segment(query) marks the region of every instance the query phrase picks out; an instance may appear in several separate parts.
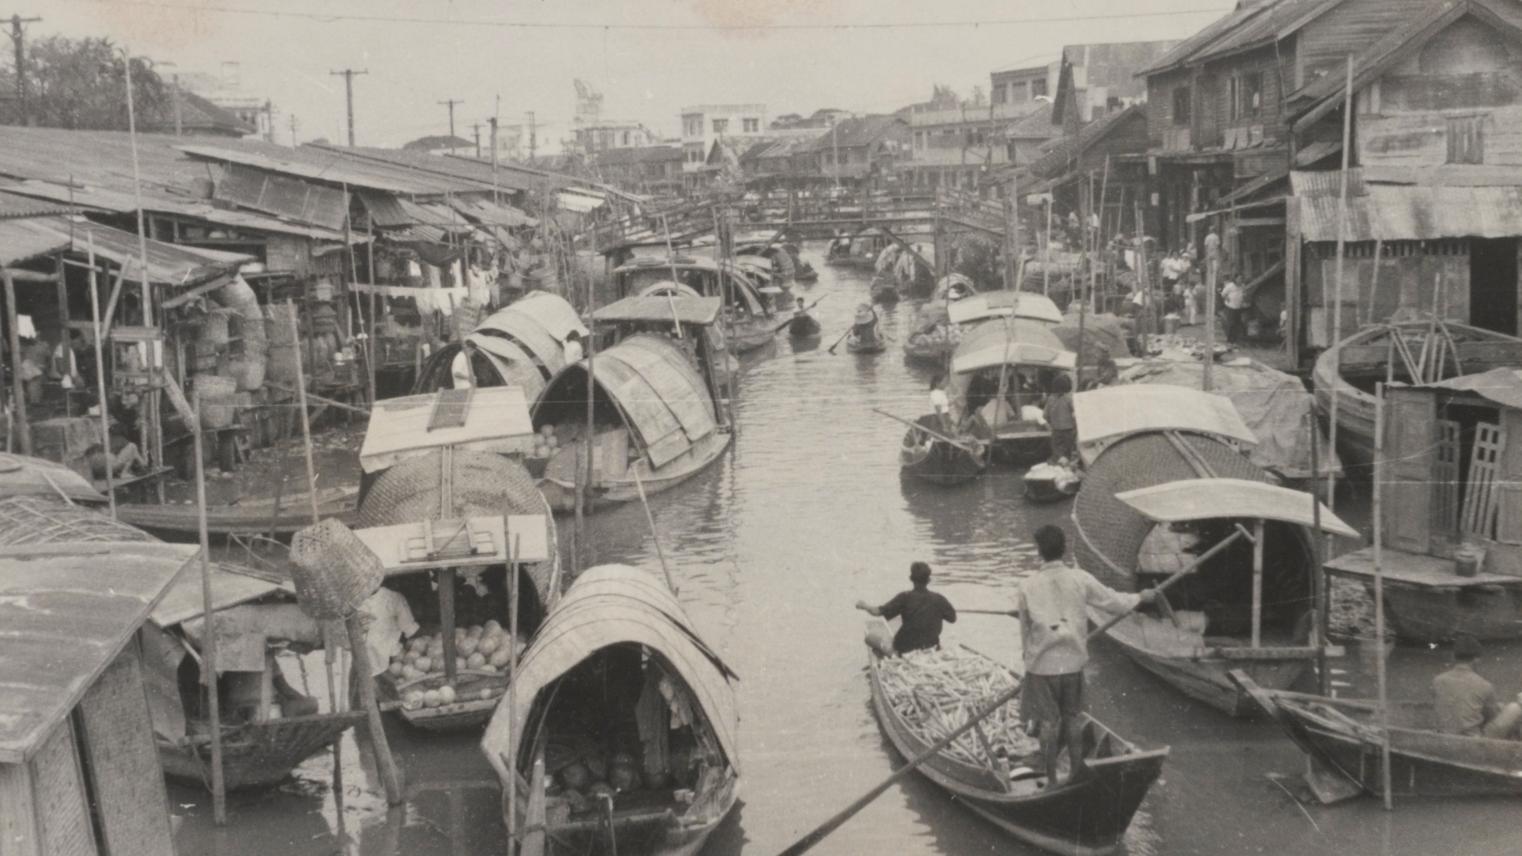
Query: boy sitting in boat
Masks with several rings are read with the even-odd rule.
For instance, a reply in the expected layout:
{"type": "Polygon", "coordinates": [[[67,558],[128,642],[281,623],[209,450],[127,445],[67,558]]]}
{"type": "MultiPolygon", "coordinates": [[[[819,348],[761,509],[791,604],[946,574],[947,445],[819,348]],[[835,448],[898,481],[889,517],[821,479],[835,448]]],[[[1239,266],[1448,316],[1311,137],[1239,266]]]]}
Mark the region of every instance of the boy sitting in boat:
{"type": "Polygon", "coordinates": [[[1017,595],[1017,607],[1009,614],[1020,619],[1025,681],[1021,696],[1021,714],[1028,731],[1039,733],[1047,781],[1057,782],[1057,762],[1064,743],[1070,759],[1070,782],[1085,773],[1081,715],[1084,707],[1083,667],[1087,664],[1088,605],[1113,613],[1128,612],[1155,599],[1154,592],[1122,593],[1109,589],[1087,572],[1064,562],[1066,535],[1058,526],[1044,525],[1033,535],[1043,564],[1036,573],[1022,580],[1017,595]]]}
{"type": "Polygon", "coordinates": [[[1437,726],[1442,732],[1470,737],[1484,737],[1494,739],[1522,740],[1522,695],[1504,705],[1500,705],[1494,685],[1474,671],[1473,663],[1481,653],[1481,646],[1473,636],[1461,635],[1455,640],[1453,650],[1454,664],[1432,681],[1437,726]]]}
{"type": "Polygon", "coordinates": [[[931,573],[931,567],[921,560],[911,563],[910,576],[913,589],[899,593],[882,606],[874,607],[863,601],[857,601],[856,608],[871,615],[890,620],[902,617],[901,624],[893,639],[893,648],[896,653],[903,654],[917,650],[938,648],[943,622],[955,623],[957,619],[956,611],[944,596],[928,589],[931,573]]]}

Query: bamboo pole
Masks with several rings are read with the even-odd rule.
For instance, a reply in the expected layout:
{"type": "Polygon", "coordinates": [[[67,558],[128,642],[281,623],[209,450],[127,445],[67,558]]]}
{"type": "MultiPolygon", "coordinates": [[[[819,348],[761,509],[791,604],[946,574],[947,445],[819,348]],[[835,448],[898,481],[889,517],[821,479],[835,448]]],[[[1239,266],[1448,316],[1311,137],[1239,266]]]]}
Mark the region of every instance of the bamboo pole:
{"type": "Polygon", "coordinates": [[[1373,493],[1373,544],[1375,631],[1378,656],[1376,667],[1379,718],[1382,736],[1381,755],[1381,786],[1384,809],[1389,810],[1393,808],[1391,789],[1389,713],[1385,642],[1385,629],[1382,562],[1384,469],[1385,383],[1376,385],[1373,493]]]}
{"type": "Polygon", "coordinates": [[[93,231],[87,231],[87,257],[89,268],[88,281],[94,344],[94,357],[96,370],[98,405],[102,434],[102,443],[106,460],[106,483],[110,517],[117,520],[117,504],[114,492],[114,463],[111,450],[103,352],[103,331],[100,319],[96,262],[93,239],[93,231]]]}
{"type": "MultiPolygon", "coordinates": [[[[1334,454],[1338,437],[1338,422],[1340,394],[1336,390],[1334,381],[1340,377],[1340,346],[1342,335],[1341,323],[1344,263],[1346,239],[1346,214],[1350,157],[1354,62],[1351,53],[1346,61],[1345,97],[1343,110],[1342,151],[1337,212],[1337,233],[1334,288],[1333,324],[1328,344],[1331,348],[1331,372],[1334,382],[1329,409],[1330,448],[1334,454]]],[[[1326,479],[1327,504],[1334,512],[1336,507],[1336,476],[1334,467],[1329,469],[1326,479]]]]}
{"type": "Polygon", "coordinates": [[[1209,393],[1213,388],[1213,369],[1215,358],[1217,295],[1219,271],[1219,260],[1218,253],[1207,249],[1206,260],[1206,275],[1205,338],[1202,369],[1202,389],[1209,393]]]}
{"type": "MultiPolygon", "coordinates": [[[[1101,185],[1101,191],[1099,203],[1099,227],[1096,231],[1093,252],[1090,259],[1090,278],[1088,299],[1091,304],[1090,310],[1096,313],[1100,311],[1098,306],[1093,304],[1097,289],[1097,272],[1095,261],[1103,251],[1106,242],[1103,240],[1108,183],[1110,172],[1110,157],[1107,152],[1101,185]]],[[[1119,221],[1116,228],[1119,229],[1119,221]]],[[[1080,345],[1082,339],[1080,334],[1080,345]]]]}
{"type": "MultiPolygon", "coordinates": [[[[156,327],[154,315],[148,260],[146,217],[142,199],[140,166],[136,132],[134,96],[130,53],[124,52],[124,72],[129,131],[129,138],[139,254],[140,258],[143,326],[156,327]]],[[[140,434],[145,455],[151,453],[153,466],[163,465],[163,443],[159,391],[155,386],[147,392],[147,405],[144,409],[140,434]]],[[[157,358],[162,355],[150,353],[148,361],[149,372],[157,370],[157,358]]],[[[163,483],[160,478],[156,483],[160,502],[163,502],[163,483]]],[[[122,267],[122,279],[126,279],[126,263],[122,267]]]]}
{"type": "MultiPolygon", "coordinates": [[[[514,711],[516,703],[516,664],[518,656],[518,621],[520,594],[520,570],[517,559],[520,554],[520,536],[510,532],[512,539],[509,551],[509,643],[511,654],[508,663],[507,711],[514,711]]],[[[518,775],[516,767],[508,770],[504,815],[510,853],[516,834],[516,782],[518,775]]],[[[509,745],[516,745],[517,736],[509,734],[509,745]]]]}
{"type": "Polygon", "coordinates": [[[1053,198],[1051,194],[1047,192],[1045,219],[1045,242],[1043,262],[1043,295],[1049,297],[1050,285],[1051,243],[1053,198]]]}
{"type": "Polygon", "coordinates": [[[1317,650],[1318,691],[1323,696],[1329,696],[1331,687],[1326,648],[1329,625],[1329,591],[1325,569],[1324,542],[1319,536],[1321,532],[1321,504],[1313,488],[1319,478],[1319,429],[1313,409],[1305,414],[1310,433],[1311,489],[1309,493],[1312,505],[1311,514],[1314,531],[1311,538],[1314,570],[1313,575],[1317,612],[1313,626],[1313,643],[1317,650]]]}
{"type": "Polygon", "coordinates": [[[1263,581],[1264,567],[1264,545],[1265,523],[1261,518],[1255,521],[1253,541],[1252,594],[1251,637],[1251,647],[1256,648],[1261,647],[1263,581]]]}
{"type": "Polygon", "coordinates": [[[14,422],[14,429],[7,434],[19,436],[21,453],[29,456],[32,452],[31,435],[27,409],[25,385],[21,377],[22,354],[19,337],[15,286],[11,272],[7,268],[0,273],[3,277],[6,305],[6,319],[11,359],[11,370],[14,422]]]}
{"type": "Polygon", "coordinates": [[[637,467],[638,462],[629,470],[633,476],[642,506],[644,510],[662,569],[665,580],[673,595],[678,594],[678,588],[675,584],[668,565],[658,532],[637,467]]]}
{"type": "Polygon", "coordinates": [[[203,650],[203,681],[208,691],[208,704],[211,722],[211,786],[213,797],[214,824],[221,826],[226,824],[226,791],[224,779],[220,708],[217,688],[216,653],[216,636],[214,626],[214,606],[209,555],[209,536],[203,455],[203,440],[201,426],[201,401],[198,389],[193,391],[195,420],[192,429],[195,467],[203,606],[205,619],[203,650]]]}

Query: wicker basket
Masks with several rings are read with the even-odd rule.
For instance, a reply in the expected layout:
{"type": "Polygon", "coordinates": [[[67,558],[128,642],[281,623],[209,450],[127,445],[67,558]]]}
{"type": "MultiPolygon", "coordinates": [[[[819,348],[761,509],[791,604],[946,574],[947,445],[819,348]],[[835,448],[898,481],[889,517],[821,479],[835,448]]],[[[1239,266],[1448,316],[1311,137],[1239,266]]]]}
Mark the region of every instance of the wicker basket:
{"type": "Polygon", "coordinates": [[[292,576],[300,606],[307,615],[320,620],[340,619],[348,616],[380,587],[384,574],[381,560],[343,523],[331,518],[298,531],[292,538],[290,554],[294,564],[292,576]]]}
{"type": "Polygon", "coordinates": [[[207,313],[201,323],[199,340],[214,345],[224,345],[228,343],[231,337],[230,322],[233,312],[225,309],[214,309],[207,313]]]}
{"type": "Polygon", "coordinates": [[[246,354],[243,358],[232,361],[229,367],[230,373],[237,383],[238,389],[249,392],[256,391],[262,388],[265,382],[267,365],[264,357],[251,357],[246,354]]]}
{"type": "Polygon", "coordinates": [[[204,428],[220,429],[231,426],[235,419],[238,406],[237,383],[234,379],[214,374],[200,374],[194,376],[194,386],[200,400],[200,420],[204,428]]]}

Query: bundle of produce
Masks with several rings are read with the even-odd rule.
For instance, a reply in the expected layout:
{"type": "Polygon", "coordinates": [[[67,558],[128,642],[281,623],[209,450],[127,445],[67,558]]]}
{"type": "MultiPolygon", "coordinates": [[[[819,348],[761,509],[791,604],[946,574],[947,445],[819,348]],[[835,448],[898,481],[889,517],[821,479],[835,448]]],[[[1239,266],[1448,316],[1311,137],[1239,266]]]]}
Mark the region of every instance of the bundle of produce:
{"type": "MultiPolygon", "coordinates": [[[[991,701],[1015,686],[1015,677],[1008,669],[980,654],[960,646],[948,646],[940,650],[923,650],[879,661],[879,677],[886,698],[906,724],[926,743],[935,742],[959,727],[991,701]]],[[[983,744],[986,735],[988,750],[1015,760],[1039,751],[1039,741],[1027,733],[1019,719],[1018,706],[1013,701],[997,710],[945,749],[945,755],[972,766],[986,766],[991,760],[983,744]]]]}
{"type": "Polygon", "coordinates": [[[460,677],[452,687],[445,676],[444,644],[441,634],[420,634],[409,640],[404,653],[391,659],[387,673],[401,692],[404,706],[411,709],[444,705],[473,698],[488,698],[500,692],[504,684],[499,675],[505,675],[510,663],[527,648],[527,641],[521,638],[514,642],[499,622],[492,620],[484,624],[455,629],[456,672],[460,677]]]}

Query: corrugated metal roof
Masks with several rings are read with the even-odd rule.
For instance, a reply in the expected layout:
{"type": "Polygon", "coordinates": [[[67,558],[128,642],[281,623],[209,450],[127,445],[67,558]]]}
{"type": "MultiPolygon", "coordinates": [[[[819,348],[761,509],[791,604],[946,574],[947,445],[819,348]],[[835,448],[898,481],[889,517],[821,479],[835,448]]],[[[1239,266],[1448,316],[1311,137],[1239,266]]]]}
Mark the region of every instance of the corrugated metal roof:
{"type": "Polygon", "coordinates": [[[175,578],[200,552],[196,546],[153,543],[94,543],[19,547],[0,552],[0,628],[5,628],[4,656],[0,658],[0,738],[0,763],[19,763],[29,758],[58,722],[67,717],[91,684],[127,645],[175,578]]]}
{"type": "Polygon", "coordinates": [[[1343,0],[1271,0],[1265,3],[1243,4],[1182,42],[1155,63],[1140,71],[1141,75],[1155,74],[1178,67],[1200,63],[1237,51],[1287,37],[1326,11],[1339,4],[1343,0]]]}
{"type": "Polygon", "coordinates": [[[457,197],[450,197],[447,201],[454,209],[470,219],[483,225],[510,228],[537,225],[537,219],[512,206],[495,204],[484,199],[457,197]]]}
{"type": "Polygon", "coordinates": [[[471,181],[357,156],[344,150],[315,146],[285,147],[245,140],[229,140],[209,145],[179,145],[179,150],[193,157],[219,162],[236,164],[321,182],[409,195],[439,195],[489,190],[490,186],[471,181]]]}
{"type": "MultiPolygon", "coordinates": [[[[1346,241],[1421,240],[1459,237],[1504,238],[1522,236],[1522,187],[1472,187],[1367,185],[1366,195],[1349,197],[1346,210],[1346,241]]],[[[1334,195],[1299,197],[1301,232],[1305,241],[1332,242],[1338,238],[1338,198],[1334,195]]]]}
{"type": "Polygon", "coordinates": [[[0,192],[0,220],[53,216],[78,212],[78,206],[71,207],[37,199],[23,195],[18,195],[6,192],[0,192]]]}
{"type": "Polygon", "coordinates": [[[240,207],[268,213],[284,219],[311,224],[337,231],[342,229],[348,216],[348,198],[341,190],[299,179],[232,164],[223,170],[222,178],[215,183],[213,197],[240,207]]]}
{"type": "MultiPolygon", "coordinates": [[[[1290,172],[1291,192],[1298,197],[1339,197],[1341,190],[1341,170],[1323,170],[1321,171],[1294,171],[1290,172]]],[[[1347,172],[1347,188],[1349,196],[1359,196],[1364,194],[1366,188],[1361,167],[1352,167],[1347,172]]]]}
{"type": "MultiPolygon", "coordinates": [[[[339,153],[358,159],[414,170],[422,174],[472,182],[490,188],[493,184],[493,171],[490,161],[461,155],[434,155],[417,151],[368,147],[347,148],[328,144],[312,144],[305,147],[320,151],[339,153]]],[[[549,173],[499,161],[495,174],[495,185],[504,193],[542,190],[545,186],[556,187],[569,183],[570,179],[560,180],[549,173]]]]}
{"type": "Polygon", "coordinates": [[[69,238],[48,227],[43,221],[32,219],[0,220],[0,265],[9,265],[69,247],[69,238]]]}

